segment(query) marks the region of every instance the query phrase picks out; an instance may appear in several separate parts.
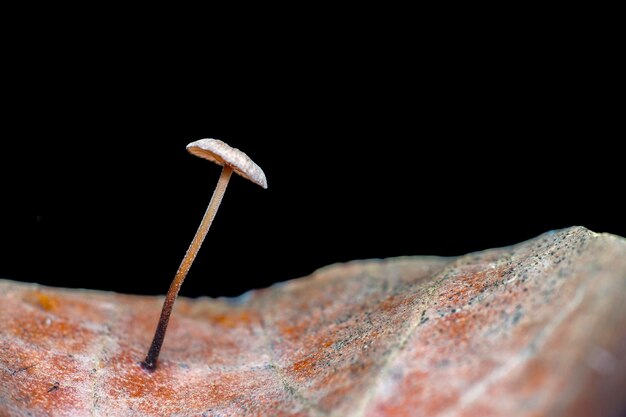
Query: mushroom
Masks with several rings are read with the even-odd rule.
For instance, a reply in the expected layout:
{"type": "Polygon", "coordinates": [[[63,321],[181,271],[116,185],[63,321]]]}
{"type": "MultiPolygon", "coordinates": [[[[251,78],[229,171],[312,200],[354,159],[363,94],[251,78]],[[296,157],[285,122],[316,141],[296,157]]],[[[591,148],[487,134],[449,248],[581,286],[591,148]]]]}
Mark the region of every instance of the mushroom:
{"type": "Polygon", "coordinates": [[[233,171],[243,177],[267,189],[266,177],[261,168],[257,165],[244,153],[237,148],[233,148],[218,139],[202,139],[188,144],[186,149],[193,155],[209,160],[223,167],[215,190],[197,231],[179,267],[167,293],[153,340],[146,357],[140,365],[145,369],[151,371],[155,369],[175,299],[205,237],[218,209],[233,171]]]}

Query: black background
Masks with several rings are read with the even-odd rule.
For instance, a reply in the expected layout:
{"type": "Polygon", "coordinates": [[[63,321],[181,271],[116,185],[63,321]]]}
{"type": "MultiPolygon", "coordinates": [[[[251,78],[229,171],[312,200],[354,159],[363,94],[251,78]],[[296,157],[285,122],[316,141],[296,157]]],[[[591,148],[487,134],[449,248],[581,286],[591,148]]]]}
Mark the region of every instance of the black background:
{"type": "Polygon", "coordinates": [[[399,32],[392,42],[363,36],[327,41],[305,36],[287,45],[285,34],[269,39],[248,38],[236,48],[219,48],[220,42],[194,50],[130,43],[124,48],[108,48],[108,38],[66,48],[40,37],[30,48],[16,48],[4,84],[1,143],[0,277],[57,286],[91,288],[141,294],[164,294],[198,225],[219,175],[219,168],[186,152],[185,144],[204,137],[219,138],[247,153],[267,173],[268,190],[234,176],[215,221],[182,289],[181,295],[229,296],[307,274],[333,262],[407,255],[454,255],[517,243],[552,229],[582,225],[594,230],[626,236],[623,203],[624,158],[614,142],[624,137],[615,55],[581,38],[554,36],[531,42],[526,36],[438,36],[417,40],[399,32]]]}

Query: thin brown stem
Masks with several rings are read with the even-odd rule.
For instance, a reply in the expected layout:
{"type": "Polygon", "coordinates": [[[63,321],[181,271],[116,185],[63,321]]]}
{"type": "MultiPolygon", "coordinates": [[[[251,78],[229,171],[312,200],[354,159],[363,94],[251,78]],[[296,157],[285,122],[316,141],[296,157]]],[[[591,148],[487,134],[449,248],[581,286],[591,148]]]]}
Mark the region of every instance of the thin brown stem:
{"type": "Polygon", "coordinates": [[[233,171],[230,167],[224,166],[211,200],[198,229],[178,269],[166,296],[152,343],[145,359],[141,364],[143,368],[151,371],[156,368],[157,360],[164,340],[165,334],[174,303],[183,282],[203,242],[210,227],[221,202],[231,176],[233,171]]]}

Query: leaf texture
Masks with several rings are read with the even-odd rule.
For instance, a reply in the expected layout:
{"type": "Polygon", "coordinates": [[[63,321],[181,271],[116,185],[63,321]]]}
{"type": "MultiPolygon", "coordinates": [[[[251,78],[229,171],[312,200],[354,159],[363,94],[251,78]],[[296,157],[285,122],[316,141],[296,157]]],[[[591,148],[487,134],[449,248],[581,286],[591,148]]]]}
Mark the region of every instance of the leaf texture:
{"type": "Polygon", "coordinates": [[[163,298],[47,287],[0,280],[0,416],[429,416],[433,417],[488,416],[617,416],[626,410],[626,263],[626,240],[614,236],[597,234],[580,227],[551,232],[513,247],[495,249],[456,258],[412,257],[359,261],[326,267],[306,277],[245,294],[235,299],[178,298],[156,372],[148,373],[139,367],[151,340],[163,298]]]}

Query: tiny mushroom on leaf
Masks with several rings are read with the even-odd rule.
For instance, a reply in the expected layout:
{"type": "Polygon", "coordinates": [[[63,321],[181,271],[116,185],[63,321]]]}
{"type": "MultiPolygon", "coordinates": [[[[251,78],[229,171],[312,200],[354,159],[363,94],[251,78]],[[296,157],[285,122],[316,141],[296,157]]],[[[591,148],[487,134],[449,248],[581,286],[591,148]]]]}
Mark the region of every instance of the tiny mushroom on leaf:
{"type": "Polygon", "coordinates": [[[143,368],[151,371],[155,369],[175,299],[205,237],[218,209],[233,171],[243,177],[267,189],[267,183],[265,175],[261,168],[257,165],[244,153],[237,148],[233,148],[218,139],[201,139],[187,145],[187,150],[194,155],[209,160],[223,167],[220,177],[208,207],[197,231],[178,269],[166,296],[153,340],[146,357],[141,364],[143,368]]]}

